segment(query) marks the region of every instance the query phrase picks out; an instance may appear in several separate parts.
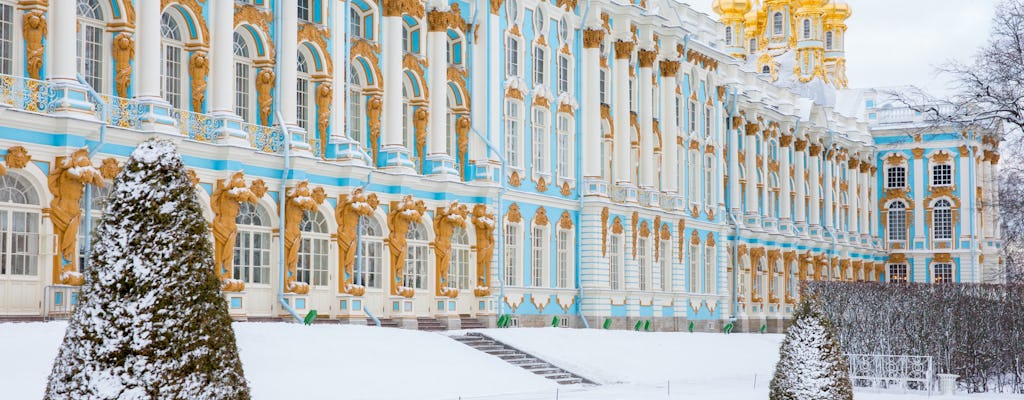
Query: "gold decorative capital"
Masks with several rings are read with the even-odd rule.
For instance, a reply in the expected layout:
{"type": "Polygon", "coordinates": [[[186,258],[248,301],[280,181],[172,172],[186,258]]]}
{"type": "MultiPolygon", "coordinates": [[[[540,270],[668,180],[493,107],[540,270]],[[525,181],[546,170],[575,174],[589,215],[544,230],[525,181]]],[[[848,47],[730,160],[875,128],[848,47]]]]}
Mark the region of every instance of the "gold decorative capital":
{"type": "Polygon", "coordinates": [[[599,48],[601,43],[603,40],[606,32],[602,29],[585,29],[583,32],[584,44],[584,48],[599,48]]]}
{"type": "Polygon", "coordinates": [[[633,50],[635,46],[635,42],[619,40],[614,43],[615,53],[615,59],[627,59],[631,58],[633,50]]]}
{"type": "Polygon", "coordinates": [[[651,68],[658,55],[656,51],[648,49],[640,49],[638,52],[638,57],[640,64],[640,68],[651,68]]]}

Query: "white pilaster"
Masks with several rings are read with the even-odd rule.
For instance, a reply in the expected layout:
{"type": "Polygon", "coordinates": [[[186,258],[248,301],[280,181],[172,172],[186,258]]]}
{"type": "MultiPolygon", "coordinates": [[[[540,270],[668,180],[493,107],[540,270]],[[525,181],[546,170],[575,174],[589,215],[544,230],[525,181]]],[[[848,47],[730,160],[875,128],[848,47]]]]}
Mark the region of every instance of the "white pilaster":
{"type": "Polygon", "coordinates": [[[85,87],[77,81],[76,36],[76,0],[51,0],[49,4],[48,13],[50,17],[49,27],[52,33],[49,44],[53,49],[47,54],[52,57],[48,64],[50,72],[49,80],[55,84],[54,106],[56,114],[74,114],[79,117],[96,118],[85,87]]]}
{"type": "Polygon", "coordinates": [[[746,216],[756,218],[759,212],[758,195],[758,190],[757,185],[759,182],[758,178],[756,160],[757,148],[755,131],[748,128],[744,138],[746,142],[744,147],[745,153],[745,171],[746,183],[745,192],[746,216]]]}
{"type": "Polygon", "coordinates": [[[429,87],[434,88],[429,94],[429,108],[427,167],[423,171],[435,175],[442,175],[455,180],[458,174],[454,164],[453,149],[449,149],[447,137],[448,132],[447,119],[448,103],[447,90],[443,90],[447,83],[447,26],[444,19],[435,16],[447,14],[447,12],[435,9],[428,14],[427,46],[429,70],[429,87]]]}
{"type": "Polygon", "coordinates": [[[859,200],[857,194],[858,184],[857,165],[851,166],[848,163],[847,168],[847,182],[848,186],[847,191],[847,196],[849,208],[846,214],[847,233],[851,235],[855,235],[859,232],[858,221],[858,216],[859,200]]]}
{"type": "Polygon", "coordinates": [[[835,228],[834,207],[835,201],[833,192],[833,188],[835,184],[834,164],[835,154],[835,149],[826,149],[827,154],[824,160],[824,202],[824,227],[829,228],[835,228]]]}
{"type": "Polygon", "coordinates": [[[785,231],[791,231],[790,225],[792,216],[791,209],[791,198],[790,194],[792,189],[789,176],[790,164],[791,146],[792,136],[780,138],[779,161],[780,165],[779,170],[780,187],[779,200],[780,207],[779,214],[779,229],[785,231]]]}
{"type": "Polygon", "coordinates": [[[613,97],[612,102],[614,126],[614,155],[613,159],[614,171],[614,180],[617,186],[632,186],[632,175],[631,171],[634,166],[630,159],[630,151],[631,147],[630,136],[629,86],[628,81],[631,56],[634,43],[620,40],[615,42],[615,56],[613,68],[613,97]]]}
{"type": "Polygon", "coordinates": [[[862,238],[870,238],[874,233],[875,227],[869,223],[869,210],[877,207],[876,203],[872,203],[869,198],[868,193],[872,186],[868,176],[869,166],[866,159],[862,163],[858,173],[860,181],[860,194],[859,194],[861,206],[859,209],[859,223],[860,233],[862,238]]]}
{"type": "Polygon", "coordinates": [[[160,30],[161,10],[160,3],[155,1],[139,1],[138,6],[135,48],[137,67],[135,81],[136,86],[135,95],[136,99],[140,101],[142,108],[141,113],[142,129],[153,130],[168,133],[179,133],[175,126],[177,122],[171,115],[171,105],[161,97],[160,89],[161,85],[161,34],[160,30]]]}
{"type": "Polygon", "coordinates": [[[654,157],[653,144],[654,140],[653,129],[653,88],[652,84],[653,72],[653,63],[657,55],[656,51],[649,49],[641,49],[639,53],[640,65],[638,80],[639,84],[638,96],[640,135],[639,185],[645,189],[652,189],[654,185],[654,157]]]}
{"type": "Polygon", "coordinates": [[[807,144],[805,140],[798,139],[794,145],[794,152],[793,156],[795,161],[794,170],[794,181],[796,194],[794,207],[794,222],[797,228],[805,233],[807,220],[806,200],[806,180],[804,175],[806,162],[805,151],[807,144]]]}
{"type": "Polygon", "coordinates": [[[821,184],[819,180],[820,174],[820,154],[821,150],[820,145],[814,144],[810,144],[809,161],[810,165],[809,168],[808,181],[810,193],[809,211],[809,226],[817,228],[821,226],[821,204],[819,192],[821,184]]]}
{"type": "Polygon", "coordinates": [[[402,11],[397,4],[388,7],[385,2],[382,20],[381,47],[384,91],[383,95],[382,136],[380,155],[383,159],[384,168],[393,168],[412,173],[413,167],[409,150],[405,146],[403,141],[402,78],[402,48],[401,44],[402,26],[402,11]]]}
{"type": "Polygon", "coordinates": [[[212,14],[211,50],[212,64],[210,81],[212,85],[211,90],[210,112],[217,121],[218,126],[215,132],[216,140],[221,143],[243,146],[249,146],[247,134],[240,129],[241,117],[235,114],[234,105],[235,88],[233,50],[234,0],[212,0],[213,5],[212,14]]]}
{"type": "Polygon", "coordinates": [[[740,160],[738,150],[740,146],[740,141],[745,138],[740,134],[741,126],[736,126],[741,124],[742,120],[738,117],[734,117],[732,121],[733,127],[727,132],[730,137],[728,151],[728,157],[729,163],[728,167],[729,181],[729,202],[732,213],[739,217],[743,209],[741,202],[741,187],[739,182],[740,178],[740,164],[746,160],[740,160]]]}
{"type": "Polygon", "coordinates": [[[913,212],[914,218],[914,227],[913,244],[907,247],[912,249],[916,247],[916,243],[920,242],[925,240],[925,210],[924,204],[926,175],[924,174],[923,149],[914,149],[914,158],[911,165],[912,165],[911,171],[913,183],[913,195],[914,208],[913,212]]]}
{"type": "MultiPolygon", "coordinates": [[[[334,39],[331,44],[331,56],[335,70],[332,79],[332,96],[331,119],[326,156],[336,161],[356,165],[365,166],[371,163],[370,157],[363,148],[361,144],[352,139],[348,132],[346,113],[349,112],[347,103],[350,89],[349,82],[350,61],[347,56],[347,47],[351,44],[346,40],[334,39]]],[[[339,1],[331,1],[330,6],[330,13],[333,17],[331,27],[335,38],[347,38],[350,14],[342,6],[346,3],[339,1]]],[[[358,120],[362,120],[363,116],[352,116],[358,120]]]]}
{"type": "Polygon", "coordinates": [[[677,152],[678,146],[676,140],[678,128],[676,124],[677,112],[675,98],[675,89],[677,85],[677,79],[676,75],[680,62],[672,60],[662,60],[660,66],[662,79],[660,87],[661,103],[661,116],[660,123],[662,139],[661,186],[663,192],[674,194],[678,191],[677,182],[678,167],[677,152]]]}

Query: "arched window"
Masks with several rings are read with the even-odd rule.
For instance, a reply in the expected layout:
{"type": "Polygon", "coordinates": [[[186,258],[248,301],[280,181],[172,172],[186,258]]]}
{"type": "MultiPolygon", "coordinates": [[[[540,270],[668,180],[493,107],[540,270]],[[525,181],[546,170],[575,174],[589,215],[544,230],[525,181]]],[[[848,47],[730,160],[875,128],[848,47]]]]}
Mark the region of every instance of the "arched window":
{"type": "Polygon", "coordinates": [[[937,164],[932,166],[931,170],[932,186],[952,186],[952,166],[949,164],[937,164]]]}
{"type": "Polygon", "coordinates": [[[623,246],[624,246],[623,239],[621,234],[612,234],[609,238],[609,243],[608,247],[609,255],[609,290],[618,290],[622,289],[624,255],[623,246]]]}
{"type": "Polygon", "coordinates": [[[766,65],[762,67],[762,74],[770,74],[771,72],[770,66],[766,65]]]}
{"type": "Polygon", "coordinates": [[[783,34],[783,27],[784,25],[782,12],[776,12],[773,16],[773,35],[779,36],[783,34]]]}
{"type": "Polygon", "coordinates": [[[406,236],[407,244],[407,252],[404,281],[405,286],[417,289],[427,289],[428,279],[427,280],[428,260],[428,236],[426,228],[422,223],[411,222],[406,236]]]}
{"type": "Polygon", "coordinates": [[[184,108],[183,94],[187,92],[183,75],[183,63],[184,45],[178,21],[169,13],[164,13],[161,18],[162,52],[162,97],[175,108],[184,108]]]}
{"type": "Polygon", "coordinates": [[[415,157],[415,135],[414,116],[415,109],[411,104],[410,99],[413,94],[410,81],[407,75],[403,73],[402,85],[402,113],[403,141],[405,148],[410,150],[415,157]]]}
{"type": "Polygon", "coordinates": [[[38,194],[26,180],[8,171],[8,175],[0,176],[0,288],[4,288],[2,281],[9,276],[38,276],[39,272],[41,212],[40,201],[38,194]]]}
{"type": "Polygon", "coordinates": [[[355,275],[353,281],[368,288],[380,288],[382,281],[381,274],[383,266],[384,238],[384,231],[377,220],[369,216],[361,216],[359,224],[359,255],[356,259],[353,269],[355,275]]]}
{"type": "Polygon", "coordinates": [[[518,286],[519,282],[519,277],[518,270],[520,263],[520,225],[517,223],[506,222],[504,227],[505,275],[505,286],[518,286]]]}
{"type": "Polygon", "coordinates": [[[543,226],[535,225],[531,231],[531,285],[534,287],[545,287],[545,283],[546,279],[548,262],[547,254],[547,229],[543,226]]]}
{"type": "Polygon", "coordinates": [[[309,72],[309,65],[307,61],[307,57],[300,51],[297,58],[296,102],[296,113],[298,125],[306,131],[309,132],[316,127],[310,125],[310,121],[315,121],[314,110],[312,106],[315,102],[311,100],[312,90],[311,76],[309,72]]]}
{"type": "Polygon", "coordinates": [[[77,38],[77,60],[78,72],[93,89],[101,93],[108,93],[105,84],[104,60],[110,58],[104,50],[105,38],[105,25],[103,11],[98,0],[77,0],[78,27],[77,38]]]}
{"type": "Polygon", "coordinates": [[[725,28],[725,39],[726,45],[730,45],[732,44],[732,40],[733,32],[732,27],[728,26],[726,27],[725,28]]]}
{"type": "Polygon", "coordinates": [[[532,167],[535,175],[550,177],[549,130],[547,127],[549,123],[549,115],[548,110],[542,107],[533,107],[531,124],[532,156],[532,167]]]}
{"type": "Polygon", "coordinates": [[[470,250],[469,237],[465,228],[457,227],[454,231],[451,238],[451,253],[447,286],[460,289],[470,289],[470,250]]]}
{"type": "Polygon", "coordinates": [[[573,271],[574,267],[573,261],[574,257],[574,252],[573,235],[571,229],[567,229],[559,227],[557,230],[557,237],[556,250],[557,254],[556,271],[556,288],[569,288],[573,287],[574,283],[573,271]]]}
{"type": "Polygon", "coordinates": [[[811,37],[811,21],[808,19],[804,19],[803,22],[803,38],[806,39],[810,39],[811,37]]]}
{"type": "Polygon", "coordinates": [[[15,9],[13,5],[4,3],[0,3],[0,74],[13,75],[14,63],[14,46],[15,42],[14,35],[14,23],[15,9]]]}
{"type": "Polygon", "coordinates": [[[650,241],[647,237],[639,237],[637,243],[637,250],[636,248],[639,280],[639,290],[645,291],[650,289],[650,275],[651,273],[649,245],[650,241]]]}
{"type": "Polygon", "coordinates": [[[659,251],[659,274],[658,281],[653,285],[662,291],[668,292],[672,290],[672,271],[672,241],[667,239],[661,239],[659,251]]]}
{"type": "Polygon", "coordinates": [[[234,251],[234,277],[247,283],[270,284],[271,240],[270,216],[264,208],[250,203],[242,202],[239,207],[239,213],[236,219],[238,229],[234,251]]]}
{"type": "Polygon", "coordinates": [[[829,31],[825,33],[826,50],[832,50],[833,48],[833,32],[829,31]]]}
{"type": "Polygon", "coordinates": [[[887,212],[888,226],[888,240],[890,241],[901,242],[906,240],[907,230],[907,223],[906,206],[904,202],[900,200],[897,200],[890,204],[887,212]]]}
{"type": "Polygon", "coordinates": [[[764,293],[763,288],[763,282],[767,276],[766,272],[765,261],[762,259],[757,259],[756,273],[751,275],[751,289],[752,293],[751,298],[752,302],[757,297],[763,296],[764,293]]]}
{"type": "Polygon", "coordinates": [[[250,51],[250,46],[242,34],[235,32],[234,37],[235,95],[235,113],[248,123],[258,123],[256,108],[252,106],[255,102],[253,98],[255,92],[254,87],[254,69],[250,51]]]}
{"type": "Polygon", "coordinates": [[[506,165],[512,168],[522,169],[521,148],[521,131],[522,127],[521,122],[522,114],[520,102],[513,100],[505,100],[504,127],[504,153],[506,165]]]}
{"type": "Polygon", "coordinates": [[[705,250],[704,259],[704,268],[702,272],[704,283],[704,288],[703,286],[704,293],[716,293],[716,261],[717,259],[715,245],[709,240],[705,243],[704,252],[705,250]]]}
{"type": "Polygon", "coordinates": [[[366,127],[365,122],[366,118],[364,113],[365,99],[363,94],[364,82],[361,78],[361,74],[357,68],[358,63],[354,62],[350,68],[349,73],[349,94],[347,100],[349,109],[348,113],[347,128],[351,139],[361,144],[365,148],[369,149],[373,144],[369,143],[369,135],[364,134],[366,127]]]}
{"type": "Polygon", "coordinates": [[[306,283],[315,286],[328,286],[328,269],[329,265],[328,258],[329,251],[328,247],[330,236],[326,220],[321,212],[304,211],[299,227],[302,233],[299,250],[299,257],[297,267],[297,281],[306,283]]]}
{"type": "Polygon", "coordinates": [[[779,214],[780,189],[778,176],[773,173],[769,176],[768,203],[768,208],[766,211],[765,216],[772,218],[777,218],[779,214]]]}
{"type": "Polygon", "coordinates": [[[952,226],[952,209],[950,201],[945,199],[941,199],[935,202],[932,212],[932,222],[931,226],[934,233],[934,240],[951,240],[953,231],[952,226]]]}

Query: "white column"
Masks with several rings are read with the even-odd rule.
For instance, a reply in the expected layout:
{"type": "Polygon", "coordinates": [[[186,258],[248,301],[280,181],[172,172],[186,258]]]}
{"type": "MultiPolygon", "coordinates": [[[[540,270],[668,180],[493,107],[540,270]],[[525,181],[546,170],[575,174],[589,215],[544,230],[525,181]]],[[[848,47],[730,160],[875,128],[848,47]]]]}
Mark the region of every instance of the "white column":
{"type": "Polygon", "coordinates": [[[475,130],[486,137],[486,141],[472,133],[470,142],[476,169],[474,179],[485,181],[499,181],[498,172],[500,168],[498,154],[500,143],[500,136],[502,108],[502,88],[499,73],[493,68],[485,68],[489,65],[500,65],[501,51],[487,49],[501,49],[498,11],[491,8],[488,0],[477,0],[476,5],[483,14],[479,19],[479,32],[485,35],[474,41],[472,54],[474,67],[469,72],[473,78],[472,91],[476,106],[472,108],[471,122],[475,130]],[[496,147],[491,148],[487,146],[487,141],[496,147]]]}
{"type": "MultiPolygon", "coordinates": [[[[869,214],[869,224],[872,228],[872,237],[877,238],[882,236],[877,230],[880,210],[876,207],[871,207],[876,211],[869,214]]],[[[879,189],[871,190],[871,194],[868,200],[869,204],[876,205],[878,204],[879,196],[879,189]]],[[[872,166],[870,170],[869,182],[877,182],[877,167],[872,166]]]]}
{"type": "Polygon", "coordinates": [[[792,136],[783,136],[780,140],[780,149],[779,153],[780,163],[779,171],[780,187],[779,201],[780,205],[779,216],[779,227],[791,231],[789,227],[791,220],[791,198],[790,194],[792,189],[789,176],[791,147],[792,136]]]}
{"type": "MultiPolygon", "coordinates": [[[[925,214],[924,209],[925,185],[926,175],[924,174],[923,149],[913,149],[914,158],[911,164],[911,173],[913,177],[913,194],[914,208],[913,212],[914,218],[914,231],[913,242],[923,241],[925,237],[925,214]]],[[[914,248],[914,244],[908,244],[908,248],[914,248]]]]}
{"type": "Polygon", "coordinates": [[[211,31],[211,49],[210,53],[212,62],[209,93],[211,97],[209,109],[214,118],[223,121],[215,134],[218,142],[243,146],[249,146],[247,135],[240,129],[241,117],[235,114],[234,103],[235,88],[233,50],[234,0],[213,0],[211,31]]]}
{"type": "Polygon", "coordinates": [[[428,137],[427,144],[428,148],[427,155],[428,164],[431,168],[423,171],[432,174],[440,174],[455,178],[459,172],[454,167],[454,158],[450,156],[452,149],[447,148],[448,144],[447,135],[448,130],[447,123],[448,99],[446,86],[447,82],[447,23],[445,17],[449,12],[438,10],[432,10],[428,15],[427,51],[429,68],[429,87],[434,89],[429,92],[428,137]]]}
{"type": "Polygon", "coordinates": [[[653,89],[652,85],[653,71],[653,64],[658,54],[655,50],[640,49],[638,55],[640,63],[638,99],[640,133],[639,184],[642,188],[649,189],[654,188],[654,158],[653,143],[654,139],[653,130],[653,89]]]}
{"type": "Polygon", "coordinates": [[[824,226],[827,228],[832,228],[836,227],[833,208],[835,201],[833,193],[833,188],[835,184],[834,164],[833,160],[835,159],[835,149],[829,149],[827,157],[825,158],[824,185],[824,226]]]}
{"type": "Polygon", "coordinates": [[[859,164],[859,160],[851,159],[848,164],[847,169],[847,181],[848,185],[847,196],[849,208],[846,215],[847,231],[850,235],[855,235],[859,232],[858,221],[859,199],[857,195],[858,179],[857,168],[859,164]]]}
{"type": "Polygon", "coordinates": [[[989,204],[990,210],[989,226],[991,226],[990,231],[990,238],[1001,238],[1001,225],[1000,210],[998,206],[999,202],[995,198],[999,195],[1000,185],[999,163],[1000,157],[1000,153],[994,153],[990,166],[989,171],[991,178],[990,184],[987,190],[993,199],[989,204]]]}
{"type": "Polygon", "coordinates": [[[598,88],[593,82],[598,82],[600,61],[599,47],[605,33],[602,29],[584,29],[583,34],[583,42],[580,101],[581,112],[579,116],[582,127],[581,144],[583,148],[582,154],[583,176],[585,180],[589,179],[594,180],[599,179],[601,174],[601,152],[602,136],[600,120],[600,102],[598,88]]]}
{"type": "Polygon", "coordinates": [[[614,144],[614,180],[617,185],[632,186],[631,177],[631,171],[634,167],[630,159],[630,123],[628,73],[630,66],[630,58],[634,45],[633,41],[615,41],[615,56],[613,70],[614,81],[613,86],[613,96],[614,144]]]}
{"type": "Polygon", "coordinates": [[[821,205],[819,193],[819,188],[821,184],[819,180],[820,174],[820,165],[819,161],[821,150],[820,144],[810,144],[809,159],[810,165],[809,169],[808,184],[810,192],[809,217],[809,224],[813,227],[820,227],[821,223],[821,205]]]}
{"type": "Polygon", "coordinates": [[[151,1],[138,1],[136,37],[135,45],[137,58],[135,97],[141,100],[159,100],[161,83],[161,34],[160,29],[161,11],[159,2],[151,1]]]}
{"type": "Polygon", "coordinates": [[[49,27],[52,41],[47,44],[53,47],[49,54],[52,58],[48,64],[50,72],[50,79],[55,82],[64,82],[77,84],[76,51],[77,42],[76,37],[76,0],[50,0],[48,12],[50,19],[49,27]]]}
{"type": "Polygon", "coordinates": [[[677,163],[677,145],[676,140],[678,128],[676,124],[677,112],[675,100],[675,89],[677,85],[677,79],[676,75],[680,62],[672,60],[664,60],[659,63],[662,79],[660,87],[661,103],[660,124],[662,135],[661,186],[663,192],[673,194],[677,192],[677,176],[678,172],[677,163]]]}
{"type": "Polygon", "coordinates": [[[982,228],[983,235],[979,235],[980,237],[989,238],[993,237],[995,230],[995,205],[994,198],[996,194],[995,189],[995,184],[998,180],[997,176],[993,174],[993,162],[996,156],[995,151],[987,152],[986,157],[981,164],[984,175],[984,180],[982,183],[982,199],[981,206],[983,207],[982,218],[983,223],[982,228]]]}
{"type": "Polygon", "coordinates": [[[745,139],[740,133],[742,126],[742,119],[738,116],[734,116],[731,121],[732,125],[728,132],[730,136],[728,151],[728,157],[729,163],[728,167],[729,181],[729,202],[732,212],[739,218],[743,208],[741,202],[742,194],[740,193],[741,187],[739,182],[740,178],[740,164],[746,160],[740,160],[738,150],[740,146],[740,140],[745,139]]]}
{"type": "Polygon", "coordinates": [[[872,203],[869,198],[868,193],[874,185],[870,180],[868,174],[870,166],[867,160],[861,162],[858,175],[860,180],[860,200],[859,217],[860,233],[862,237],[870,238],[874,234],[875,226],[871,225],[868,220],[869,210],[877,208],[877,203],[872,203]]]}
{"type": "Polygon", "coordinates": [[[751,216],[757,216],[759,212],[758,195],[758,187],[757,189],[758,178],[756,160],[757,147],[756,140],[756,133],[757,131],[755,123],[748,123],[744,137],[745,143],[745,172],[746,182],[745,193],[746,215],[751,216]]]}
{"type": "Polygon", "coordinates": [[[331,28],[334,39],[331,44],[331,57],[334,68],[334,73],[332,77],[332,89],[331,128],[329,136],[329,143],[343,142],[348,137],[345,117],[349,87],[348,83],[350,67],[349,61],[345,56],[345,52],[348,41],[340,39],[349,37],[347,31],[348,27],[346,21],[349,16],[348,10],[344,9],[342,1],[330,1],[330,14],[333,18],[331,28]]]}
{"type": "Polygon", "coordinates": [[[298,55],[297,38],[297,26],[298,22],[297,9],[297,0],[281,0],[282,9],[278,11],[282,13],[281,24],[281,37],[278,45],[280,69],[280,93],[277,93],[277,99],[281,104],[283,121],[276,121],[280,124],[286,124],[292,129],[298,128],[297,123],[297,59],[298,55]]]}
{"type": "Polygon", "coordinates": [[[402,10],[399,2],[384,2],[382,22],[381,47],[384,91],[383,96],[382,135],[380,156],[384,158],[384,165],[388,168],[400,168],[412,173],[413,164],[410,158],[409,149],[405,148],[403,140],[402,91],[402,49],[401,45],[402,25],[402,10]]]}
{"type": "Polygon", "coordinates": [[[795,190],[796,194],[794,208],[794,223],[801,229],[805,229],[807,220],[806,217],[806,196],[807,196],[805,184],[806,180],[804,176],[806,162],[805,151],[807,144],[806,140],[797,139],[794,145],[794,158],[795,162],[794,169],[794,183],[796,186],[795,190]]]}

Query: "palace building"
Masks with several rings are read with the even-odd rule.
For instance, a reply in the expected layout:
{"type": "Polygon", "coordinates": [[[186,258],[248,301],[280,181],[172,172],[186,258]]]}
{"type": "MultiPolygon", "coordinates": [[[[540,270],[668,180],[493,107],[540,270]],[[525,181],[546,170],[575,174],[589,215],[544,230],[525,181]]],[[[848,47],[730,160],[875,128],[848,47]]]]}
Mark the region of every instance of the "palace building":
{"type": "Polygon", "coordinates": [[[99,222],[111,183],[135,145],[153,136],[173,140],[182,154],[208,220],[225,301],[237,319],[288,319],[316,310],[320,317],[355,323],[386,319],[408,328],[432,319],[452,329],[471,317],[493,325],[497,315],[509,314],[511,325],[540,326],[559,318],[563,326],[631,328],[636,321],[651,320],[656,330],[716,330],[734,320],[740,330],[780,330],[798,298],[800,281],[989,282],[1001,280],[999,214],[996,202],[1000,133],[938,123],[895,100],[888,89],[848,89],[844,46],[851,7],[838,0],[714,0],[715,18],[676,0],[344,0],[0,0],[0,319],[63,316],[74,307],[88,262],[89,230],[99,222]]]}

